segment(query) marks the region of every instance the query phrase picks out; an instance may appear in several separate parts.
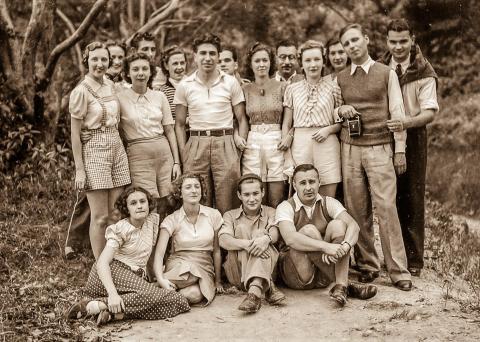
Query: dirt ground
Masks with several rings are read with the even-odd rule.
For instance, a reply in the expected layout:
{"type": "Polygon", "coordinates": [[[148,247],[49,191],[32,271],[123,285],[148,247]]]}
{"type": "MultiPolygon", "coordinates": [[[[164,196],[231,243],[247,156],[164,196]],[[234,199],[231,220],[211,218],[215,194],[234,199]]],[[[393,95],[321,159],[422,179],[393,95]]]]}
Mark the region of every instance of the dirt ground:
{"type": "Polygon", "coordinates": [[[244,297],[242,293],[218,296],[211,305],[205,308],[194,307],[190,312],[165,321],[142,321],[114,323],[100,329],[94,329],[88,334],[93,340],[105,337],[112,340],[131,341],[246,341],[422,341],[480,341],[480,316],[463,311],[459,301],[464,299],[465,293],[458,284],[446,287],[435,275],[433,271],[423,272],[421,278],[414,278],[414,289],[410,292],[403,292],[392,287],[389,279],[384,274],[374,282],[379,287],[377,296],[367,301],[351,299],[344,308],[339,308],[329,298],[327,289],[323,290],[299,291],[283,289],[287,297],[285,305],[273,307],[264,302],[260,311],[249,316],[236,309],[244,297]]]}

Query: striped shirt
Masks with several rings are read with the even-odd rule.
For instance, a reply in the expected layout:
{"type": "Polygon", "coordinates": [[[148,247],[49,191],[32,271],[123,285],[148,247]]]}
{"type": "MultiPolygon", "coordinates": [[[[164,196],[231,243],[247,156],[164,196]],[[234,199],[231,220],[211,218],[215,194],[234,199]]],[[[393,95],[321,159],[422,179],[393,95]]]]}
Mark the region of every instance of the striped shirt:
{"type": "Polygon", "coordinates": [[[173,101],[175,93],[175,89],[171,83],[169,82],[171,81],[167,81],[167,83],[159,87],[159,90],[165,94],[167,98],[171,111],[172,116],[175,121],[175,107],[176,107],[173,103],[173,101]]]}
{"type": "Polygon", "coordinates": [[[334,114],[334,109],[344,104],[343,101],[340,88],[337,83],[331,80],[331,77],[327,76],[322,78],[317,85],[311,85],[305,80],[288,85],[285,92],[284,99],[284,106],[293,109],[293,127],[325,127],[340,122],[340,118],[334,114]]]}

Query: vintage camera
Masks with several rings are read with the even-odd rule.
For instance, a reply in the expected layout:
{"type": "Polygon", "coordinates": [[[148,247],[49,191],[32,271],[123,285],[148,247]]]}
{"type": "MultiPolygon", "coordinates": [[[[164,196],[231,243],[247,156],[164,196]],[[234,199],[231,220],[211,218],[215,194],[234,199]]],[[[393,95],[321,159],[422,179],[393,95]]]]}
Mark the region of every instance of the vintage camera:
{"type": "Polygon", "coordinates": [[[354,117],[355,118],[347,119],[347,123],[349,135],[351,137],[356,137],[361,136],[362,131],[361,126],[361,122],[359,114],[354,117]]]}

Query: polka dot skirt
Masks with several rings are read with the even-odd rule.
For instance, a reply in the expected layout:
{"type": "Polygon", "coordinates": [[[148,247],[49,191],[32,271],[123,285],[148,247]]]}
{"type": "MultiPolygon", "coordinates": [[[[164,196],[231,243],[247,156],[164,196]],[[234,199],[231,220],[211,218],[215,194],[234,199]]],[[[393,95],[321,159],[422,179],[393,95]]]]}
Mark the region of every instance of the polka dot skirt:
{"type": "MultiPolygon", "coordinates": [[[[143,278],[134,273],[128,266],[114,259],[110,265],[113,282],[117,290],[125,305],[125,319],[136,319],[155,320],[169,318],[190,310],[190,307],[185,297],[175,291],[161,288],[152,283],[148,282],[143,278]]],[[[108,294],[97,273],[96,264],[94,264],[89,275],[84,291],[86,297],[102,301],[107,304],[108,294]]]]}

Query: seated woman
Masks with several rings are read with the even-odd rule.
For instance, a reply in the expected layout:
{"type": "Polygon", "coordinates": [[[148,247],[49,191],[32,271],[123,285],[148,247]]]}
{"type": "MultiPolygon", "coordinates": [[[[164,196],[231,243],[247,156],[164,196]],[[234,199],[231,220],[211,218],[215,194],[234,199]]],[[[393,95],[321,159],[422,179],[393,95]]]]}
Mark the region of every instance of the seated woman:
{"type": "Polygon", "coordinates": [[[188,311],[189,305],[186,299],[179,293],[161,288],[146,280],[146,265],[157,239],[159,223],[159,215],[151,212],[154,204],[150,195],[145,189],[138,187],[129,187],[121,195],[115,205],[125,218],[108,227],[105,234],[107,243],[98,260],[92,267],[84,292],[87,297],[72,306],[68,312],[68,318],[79,318],[98,315],[97,320],[98,326],[112,320],[112,314],[116,318],[157,320],[175,316],[180,313],[188,311]]]}
{"type": "Polygon", "coordinates": [[[157,244],[154,263],[154,270],[158,284],[165,289],[176,289],[187,298],[190,304],[195,304],[205,301],[207,306],[213,299],[216,292],[223,293],[223,288],[221,282],[221,256],[218,238],[218,232],[223,222],[220,212],[215,209],[201,205],[200,202],[206,195],[205,183],[202,176],[195,174],[185,174],[175,182],[175,198],[183,200],[182,206],[161,223],[160,236],[157,244]],[[163,263],[168,241],[172,237],[172,252],[165,264],[165,270],[163,270],[163,263]]]}
{"type": "Polygon", "coordinates": [[[130,173],[133,186],[141,186],[151,193],[154,198],[159,202],[160,209],[165,208],[166,196],[170,193],[172,178],[176,179],[181,173],[177,144],[173,126],[174,122],[168,101],[164,93],[150,89],[151,83],[155,75],[155,67],[149,60],[147,55],[143,53],[135,53],[125,58],[125,79],[133,86],[118,93],[120,105],[121,119],[120,127],[123,137],[127,144],[127,153],[130,169],[130,173]],[[157,200],[163,198],[162,202],[157,200]]]}

